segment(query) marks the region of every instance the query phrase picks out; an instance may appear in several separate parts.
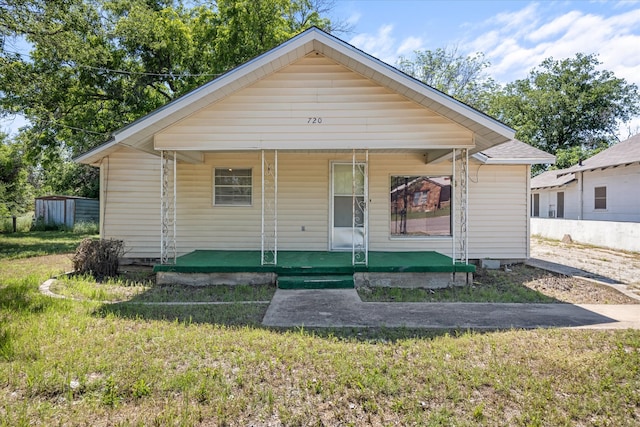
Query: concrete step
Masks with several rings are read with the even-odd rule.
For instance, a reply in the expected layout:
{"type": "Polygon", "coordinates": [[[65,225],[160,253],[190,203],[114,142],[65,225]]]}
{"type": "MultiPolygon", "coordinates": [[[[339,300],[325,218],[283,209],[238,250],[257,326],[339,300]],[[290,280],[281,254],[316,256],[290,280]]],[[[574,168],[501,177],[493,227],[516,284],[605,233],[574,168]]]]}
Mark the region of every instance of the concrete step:
{"type": "Polygon", "coordinates": [[[281,289],[337,289],[354,288],[354,284],[353,275],[307,275],[305,276],[279,276],[277,280],[277,286],[281,289]]]}

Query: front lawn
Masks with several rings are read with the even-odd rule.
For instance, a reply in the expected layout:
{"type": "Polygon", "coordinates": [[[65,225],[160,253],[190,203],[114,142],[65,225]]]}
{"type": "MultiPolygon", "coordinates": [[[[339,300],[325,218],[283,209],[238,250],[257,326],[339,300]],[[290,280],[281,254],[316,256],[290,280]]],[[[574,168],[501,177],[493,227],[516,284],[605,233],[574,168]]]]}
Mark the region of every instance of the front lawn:
{"type": "MultiPolygon", "coordinates": [[[[39,294],[38,285],[47,278],[67,269],[68,255],[56,254],[19,259],[2,256],[0,263],[0,426],[55,425],[183,426],[202,425],[431,425],[488,426],[597,425],[636,426],[640,419],[640,331],[545,330],[485,332],[346,329],[342,330],[268,329],[221,306],[207,305],[156,306],[160,312],[149,312],[151,306],[130,303],[110,304],[54,299],[39,294]]],[[[0,245],[4,255],[4,239],[0,245]]]]}

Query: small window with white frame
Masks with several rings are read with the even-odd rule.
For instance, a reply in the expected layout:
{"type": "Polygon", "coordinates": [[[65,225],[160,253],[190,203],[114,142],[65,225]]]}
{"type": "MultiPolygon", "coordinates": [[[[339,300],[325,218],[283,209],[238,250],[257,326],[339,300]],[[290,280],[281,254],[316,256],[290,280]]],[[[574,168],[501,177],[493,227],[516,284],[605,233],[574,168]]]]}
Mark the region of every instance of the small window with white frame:
{"type": "Polygon", "coordinates": [[[214,185],[213,204],[216,206],[252,206],[252,168],[215,168],[214,170],[214,185]]]}

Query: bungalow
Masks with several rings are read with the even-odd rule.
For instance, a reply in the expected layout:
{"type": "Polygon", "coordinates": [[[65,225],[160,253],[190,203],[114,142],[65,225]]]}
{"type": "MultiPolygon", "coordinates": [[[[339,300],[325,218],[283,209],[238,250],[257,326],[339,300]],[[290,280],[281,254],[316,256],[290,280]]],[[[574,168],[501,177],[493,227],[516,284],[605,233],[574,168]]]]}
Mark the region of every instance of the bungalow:
{"type": "Polygon", "coordinates": [[[624,222],[640,222],[640,194],[637,189],[640,184],[640,133],[566,169],[547,171],[531,179],[532,203],[531,217],[624,222]]]}
{"type": "Polygon", "coordinates": [[[401,264],[384,271],[410,271],[420,259],[445,259],[450,272],[472,272],[471,259],[525,260],[529,255],[529,180],[531,164],[553,162],[553,156],[513,139],[514,131],[500,122],[420,82],[343,41],[313,27],[268,52],[236,68],[114,133],[108,142],[80,156],[76,161],[100,167],[101,236],[125,240],[127,257],[158,262],[157,271],[177,271],[190,260],[207,258],[211,265],[190,271],[242,272],[254,264],[278,274],[294,253],[312,263],[333,256],[349,264],[350,271],[368,272],[395,258],[401,264]]]}

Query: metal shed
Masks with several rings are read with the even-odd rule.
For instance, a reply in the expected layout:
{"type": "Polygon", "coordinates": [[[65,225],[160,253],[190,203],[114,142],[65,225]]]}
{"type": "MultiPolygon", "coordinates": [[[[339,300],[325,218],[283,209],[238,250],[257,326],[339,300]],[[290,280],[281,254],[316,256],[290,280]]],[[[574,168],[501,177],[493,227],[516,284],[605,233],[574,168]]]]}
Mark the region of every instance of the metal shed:
{"type": "Polygon", "coordinates": [[[99,222],[99,200],[72,196],[50,195],[52,196],[46,196],[35,198],[35,219],[43,222],[48,225],[63,225],[69,227],[73,227],[76,223],[83,222],[99,222]]]}

